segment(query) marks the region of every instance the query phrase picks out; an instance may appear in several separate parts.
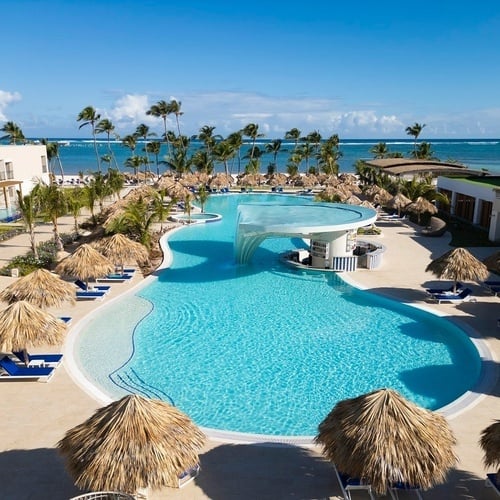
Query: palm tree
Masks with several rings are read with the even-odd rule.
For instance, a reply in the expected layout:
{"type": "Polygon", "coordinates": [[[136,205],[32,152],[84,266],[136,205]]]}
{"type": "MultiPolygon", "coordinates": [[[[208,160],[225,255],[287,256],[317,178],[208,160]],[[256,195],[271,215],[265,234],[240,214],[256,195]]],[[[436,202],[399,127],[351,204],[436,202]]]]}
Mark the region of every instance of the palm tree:
{"type": "Polygon", "coordinates": [[[38,210],[38,205],[36,197],[36,187],[28,194],[23,197],[21,191],[17,190],[18,208],[20,212],[30,236],[30,240],[31,250],[35,259],[38,259],[38,253],[35,238],[35,231],[36,217],[38,210]]]}
{"type": "Polygon", "coordinates": [[[41,140],[41,144],[46,145],[47,156],[49,164],[49,169],[52,175],[54,175],[54,161],[58,165],[61,175],[62,180],[64,183],[64,173],[62,163],[59,154],[59,146],[57,142],[50,142],[45,138],[41,140]]]}
{"type": "Polygon", "coordinates": [[[211,151],[214,146],[217,142],[217,140],[222,140],[222,136],[218,135],[214,135],[213,132],[216,127],[212,126],[204,125],[206,126],[201,127],[198,134],[197,138],[204,143],[205,146],[209,155],[211,155],[211,151]]]}
{"type": "Polygon", "coordinates": [[[115,194],[118,199],[120,199],[120,193],[123,188],[124,184],[124,177],[122,173],[116,169],[110,168],[107,173],[105,177],[106,183],[111,194],[115,194]]]}
{"type": "Polygon", "coordinates": [[[297,149],[298,143],[301,136],[301,132],[300,130],[296,128],[292,128],[292,129],[286,132],[285,135],[285,139],[288,140],[293,140],[295,144],[294,149],[295,150],[297,149]]]}
{"type": "Polygon", "coordinates": [[[97,195],[94,183],[87,183],[83,188],[83,193],[82,197],[84,202],[84,207],[88,208],[90,212],[93,225],[96,226],[97,224],[97,219],[95,213],[95,204],[97,200],[97,195]]]}
{"type": "Polygon", "coordinates": [[[387,157],[389,153],[389,151],[385,142],[379,142],[370,149],[370,153],[374,155],[374,158],[378,159],[382,159],[387,157]]]}
{"type": "Polygon", "coordinates": [[[196,168],[198,172],[203,172],[209,175],[213,173],[213,159],[211,155],[209,155],[208,151],[204,150],[197,150],[193,155],[191,159],[192,163],[196,168]]]}
{"type": "Polygon", "coordinates": [[[301,158],[301,161],[305,159],[305,169],[306,173],[309,172],[309,160],[314,154],[314,146],[312,146],[310,142],[305,142],[305,143],[298,146],[296,154],[301,158]]]}
{"type": "Polygon", "coordinates": [[[115,128],[114,124],[108,119],[106,118],[99,121],[96,126],[96,134],[106,133],[107,137],[108,154],[113,161],[115,166],[118,171],[119,167],[118,165],[110,144],[110,138],[111,134],[114,134],[115,128]]]}
{"type": "Polygon", "coordinates": [[[68,189],[64,191],[68,208],[69,213],[73,216],[74,222],[74,231],[76,236],[78,236],[79,232],[78,218],[80,214],[81,209],[85,206],[85,193],[83,188],[78,186],[72,189],[68,189]]]}
{"type": "Polygon", "coordinates": [[[421,142],[418,146],[416,152],[413,152],[412,155],[415,159],[430,160],[435,159],[433,155],[434,154],[432,150],[431,149],[431,144],[427,142],[421,142]]]}
{"type": "Polygon", "coordinates": [[[162,118],[164,125],[164,132],[163,136],[167,144],[167,149],[171,155],[171,148],[169,138],[167,131],[167,117],[171,112],[169,104],[164,100],[160,100],[155,104],[151,106],[149,110],[146,111],[146,114],[149,115],[162,118]]]}
{"type": "Polygon", "coordinates": [[[100,173],[101,169],[100,159],[97,148],[96,135],[96,125],[100,119],[101,115],[97,113],[95,109],[91,106],[87,106],[80,112],[77,118],[77,121],[84,121],[79,127],[79,129],[87,125],[91,125],[93,138],[94,148],[97,161],[98,170],[100,173]]]}
{"type": "Polygon", "coordinates": [[[203,214],[204,210],[204,207],[209,195],[207,190],[205,186],[203,185],[199,188],[198,192],[198,196],[197,197],[200,204],[201,211],[203,214]]]}
{"type": "Polygon", "coordinates": [[[141,165],[143,164],[143,159],[139,156],[133,156],[128,158],[127,158],[125,162],[125,167],[132,168],[134,171],[134,175],[137,180],[137,175],[141,165]]]}
{"type": "Polygon", "coordinates": [[[416,158],[417,150],[417,140],[419,136],[423,129],[426,125],[415,122],[414,126],[410,126],[406,127],[405,132],[406,130],[407,135],[410,135],[414,137],[414,153],[416,158]]]}
{"type": "Polygon", "coordinates": [[[241,149],[243,142],[242,136],[242,132],[238,130],[238,132],[231,133],[226,139],[227,142],[232,146],[236,153],[235,158],[237,155],[238,161],[238,174],[240,174],[241,168],[241,149]]]}
{"type": "Polygon", "coordinates": [[[10,144],[16,145],[17,142],[23,143],[25,142],[25,138],[23,133],[20,127],[15,123],[11,121],[7,121],[4,125],[0,130],[7,134],[1,137],[0,136],[0,140],[8,139],[10,144]]]}
{"type": "Polygon", "coordinates": [[[147,143],[145,148],[146,152],[153,154],[155,158],[156,172],[158,178],[160,177],[159,166],[159,156],[161,149],[161,142],[157,141],[153,141],[149,143],[147,143]]]}
{"type": "Polygon", "coordinates": [[[45,219],[49,221],[53,224],[54,240],[58,251],[62,251],[64,248],[62,240],[59,233],[58,222],[58,218],[66,214],[68,209],[67,200],[63,190],[58,186],[54,184],[47,185],[45,184],[38,184],[36,191],[36,196],[39,201],[42,213],[45,219]]]}
{"type": "Polygon", "coordinates": [[[149,127],[145,124],[141,124],[137,126],[134,136],[135,135],[136,136],[144,139],[145,143],[144,151],[146,152],[147,163],[149,166],[149,164],[148,147],[147,149],[148,144],[147,140],[149,136],[150,137],[156,136],[156,133],[152,132],[149,131],[149,127]]]}
{"type": "Polygon", "coordinates": [[[258,124],[251,123],[247,125],[244,128],[242,132],[244,136],[250,137],[252,140],[252,145],[249,157],[250,157],[250,160],[253,160],[255,151],[255,143],[257,138],[262,136],[263,138],[264,134],[259,134],[258,130],[259,128],[258,124]]]}
{"type": "Polygon", "coordinates": [[[122,145],[129,148],[132,152],[132,156],[135,156],[135,152],[137,145],[137,138],[133,133],[122,138],[122,145]]]}
{"type": "Polygon", "coordinates": [[[236,151],[232,143],[228,140],[224,140],[216,144],[213,149],[213,153],[216,160],[221,161],[224,165],[224,170],[226,175],[229,175],[228,161],[235,156],[236,151]]]}
{"type": "Polygon", "coordinates": [[[173,99],[169,102],[168,106],[169,112],[175,115],[176,118],[177,128],[179,136],[181,135],[179,120],[179,115],[180,117],[183,113],[181,110],[181,102],[174,99],[173,99]]]}
{"type": "Polygon", "coordinates": [[[282,144],[282,140],[280,139],[275,139],[270,143],[266,144],[265,149],[267,153],[272,153],[273,155],[273,171],[277,172],[277,156],[279,152],[281,149],[282,144]]]}

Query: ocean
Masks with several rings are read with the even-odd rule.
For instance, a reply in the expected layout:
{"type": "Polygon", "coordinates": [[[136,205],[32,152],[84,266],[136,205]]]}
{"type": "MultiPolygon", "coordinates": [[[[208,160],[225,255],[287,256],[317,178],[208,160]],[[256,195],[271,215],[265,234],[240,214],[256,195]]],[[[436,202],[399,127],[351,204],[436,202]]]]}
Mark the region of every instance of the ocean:
{"type": "MultiPolygon", "coordinates": [[[[431,149],[435,157],[442,161],[454,161],[464,164],[473,170],[486,170],[492,174],[500,175],[500,139],[451,139],[429,140],[421,139],[431,144],[431,149]]],[[[49,140],[59,142],[59,154],[65,175],[77,175],[81,172],[88,174],[97,170],[97,163],[92,139],[53,138],[49,140]]],[[[354,172],[354,165],[357,160],[373,158],[370,149],[379,142],[386,142],[389,152],[401,152],[405,157],[409,157],[414,146],[413,138],[399,139],[340,140],[340,150],[343,155],[339,160],[340,172],[354,172]]],[[[125,160],[131,156],[131,150],[123,145],[120,141],[111,141],[111,147],[120,168],[124,172],[133,172],[130,168],[124,166],[125,160]]],[[[278,171],[285,172],[288,158],[295,145],[292,141],[283,141],[282,148],[277,158],[278,171]]],[[[267,167],[273,160],[272,154],[264,154],[261,158],[261,173],[267,173],[267,167]]],[[[108,145],[106,140],[98,139],[97,144],[100,157],[108,155],[108,145]]],[[[246,142],[242,148],[241,153],[242,160],[239,169],[242,173],[247,162],[243,157],[250,148],[250,143],[246,142]]],[[[144,143],[139,140],[135,151],[135,155],[144,155],[144,143]]],[[[192,141],[190,147],[190,153],[202,148],[202,142],[192,141]]],[[[229,162],[232,174],[238,174],[238,160],[229,162]]],[[[271,139],[257,139],[256,143],[262,150],[271,139]]],[[[167,148],[164,143],[160,155],[160,160],[164,158],[167,153],[167,148]]],[[[223,163],[216,163],[215,172],[222,172],[224,168],[223,163]]],[[[160,165],[160,174],[169,169],[164,165],[160,165]]],[[[107,164],[102,162],[102,171],[107,170],[107,164]]],[[[315,164],[315,159],[309,159],[309,165],[315,164]]],[[[151,170],[156,171],[156,166],[152,163],[151,170]]],[[[150,158],[154,163],[154,157],[150,154],[150,158]]],[[[305,170],[304,163],[300,169],[305,170]]],[[[56,167],[55,173],[60,174],[56,167]]]]}

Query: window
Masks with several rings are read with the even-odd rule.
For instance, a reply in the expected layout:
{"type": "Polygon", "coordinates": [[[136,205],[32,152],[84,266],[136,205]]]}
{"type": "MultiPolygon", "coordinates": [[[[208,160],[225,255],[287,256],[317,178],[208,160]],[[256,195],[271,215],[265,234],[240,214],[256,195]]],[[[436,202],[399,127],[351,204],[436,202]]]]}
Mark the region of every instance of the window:
{"type": "Polygon", "coordinates": [[[47,173],[47,159],[45,155],[42,155],[41,158],[42,169],[42,173],[47,173]]]}
{"type": "Polygon", "coordinates": [[[461,193],[456,193],[455,211],[455,215],[468,221],[473,222],[473,218],[475,205],[475,198],[461,193]]]}

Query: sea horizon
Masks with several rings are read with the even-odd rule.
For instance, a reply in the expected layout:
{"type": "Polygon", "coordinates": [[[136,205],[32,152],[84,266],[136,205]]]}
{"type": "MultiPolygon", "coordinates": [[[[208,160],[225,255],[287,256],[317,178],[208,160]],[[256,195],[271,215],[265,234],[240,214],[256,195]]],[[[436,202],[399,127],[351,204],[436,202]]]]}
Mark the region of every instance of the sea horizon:
{"type": "MultiPolygon", "coordinates": [[[[433,156],[444,162],[457,162],[465,165],[471,170],[500,175],[500,139],[490,138],[424,139],[418,139],[417,143],[425,142],[430,143],[433,156]]],[[[415,144],[414,138],[394,138],[390,139],[341,139],[339,146],[342,156],[338,161],[340,173],[351,173],[355,171],[356,160],[375,158],[370,152],[371,147],[381,142],[385,143],[390,152],[401,152],[405,158],[410,156],[415,144]]],[[[47,140],[59,143],[59,154],[65,175],[88,174],[97,171],[97,165],[93,138],[55,137],[47,140]]],[[[124,166],[126,159],[132,155],[131,150],[122,144],[121,140],[112,139],[108,142],[122,172],[133,172],[130,168],[124,166]]],[[[290,152],[295,145],[294,141],[282,139],[282,149],[277,157],[277,167],[279,172],[286,172],[286,166],[290,152]]],[[[242,160],[238,171],[237,160],[229,162],[231,174],[243,173],[247,160],[243,159],[252,142],[245,139],[241,151],[242,160]]],[[[107,139],[100,137],[96,141],[100,158],[109,153],[107,139]]],[[[267,167],[273,160],[273,154],[265,153],[261,156],[260,173],[267,173],[267,167]]],[[[135,155],[144,155],[144,140],[138,139],[135,155]]],[[[191,140],[190,148],[193,153],[204,145],[200,140],[191,140]]],[[[258,138],[255,144],[261,147],[275,139],[269,138],[258,138]]],[[[224,166],[220,163],[215,163],[214,172],[223,172],[224,166]]],[[[161,160],[167,155],[167,148],[164,143],[159,159],[161,160]]],[[[161,174],[170,169],[162,164],[158,167],[161,174]]],[[[156,169],[153,157],[150,153],[152,171],[156,169]]],[[[104,172],[108,167],[102,162],[101,168],[104,172]]],[[[310,159],[309,164],[314,165],[316,160],[310,159]]],[[[303,163],[300,171],[306,171],[303,163]]],[[[28,139],[35,141],[40,139],[28,139]]]]}

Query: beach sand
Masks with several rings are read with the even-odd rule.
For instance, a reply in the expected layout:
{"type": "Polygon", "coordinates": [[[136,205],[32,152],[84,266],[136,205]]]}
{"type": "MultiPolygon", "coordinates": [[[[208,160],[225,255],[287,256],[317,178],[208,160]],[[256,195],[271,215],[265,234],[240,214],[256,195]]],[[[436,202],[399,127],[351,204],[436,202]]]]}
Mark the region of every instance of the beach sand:
{"type": "MultiPolygon", "coordinates": [[[[4,382],[0,384],[3,404],[0,444],[0,498],[6,500],[42,499],[63,500],[82,493],[74,485],[55,446],[67,430],[88,418],[100,405],[74,382],[63,363],[49,383],[25,382],[4,382]]],[[[166,489],[150,492],[149,499],[292,499],[341,498],[341,493],[332,469],[317,447],[303,447],[288,445],[234,443],[209,440],[200,455],[202,470],[197,479],[182,489],[166,489]]],[[[354,284],[395,299],[427,307],[446,315],[478,336],[482,336],[494,357],[489,363],[498,372],[500,344],[497,320],[500,316],[500,298],[491,296],[479,285],[471,285],[477,301],[458,304],[428,304],[422,287],[437,283],[435,277],[424,271],[429,261],[448,250],[449,234],[439,238],[419,237],[412,224],[384,223],[382,237],[364,237],[364,239],[375,238],[386,246],[383,263],[378,270],[360,270],[345,277],[354,284]]],[[[496,497],[494,492],[484,486],[486,470],[482,464],[483,455],[478,443],[481,431],[500,416],[500,386],[496,378],[494,385],[470,407],[450,416],[449,421],[458,441],[456,448],[459,461],[445,483],[424,493],[425,499],[492,499],[496,497]]],[[[29,250],[29,236],[24,234],[0,243],[0,265],[4,265],[10,258],[29,250]]],[[[69,306],[52,312],[73,317],[73,326],[96,309],[96,303],[79,302],[74,306],[69,306]]],[[[131,283],[113,284],[110,294],[100,306],[139,283],[142,278],[138,272],[131,283]]],[[[51,238],[53,228],[48,224],[37,227],[38,240],[51,238]]],[[[472,252],[481,259],[494,252],[493,248],[472,248],[472,252]]],[[[73,222],[71,218],[60,218],[61,232],[70,232],[73,222]]],[[[0,276],[0,287],[6,287],[14,278],[0,276]]],[[[366,498],[366,493],[361,492],[352,498],[366,498]]],[[[61,349],[48,348],[37,350],[55,352],[61,349]]]]}

